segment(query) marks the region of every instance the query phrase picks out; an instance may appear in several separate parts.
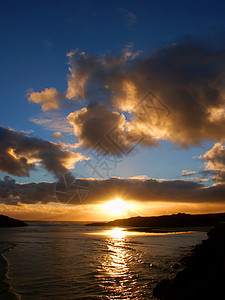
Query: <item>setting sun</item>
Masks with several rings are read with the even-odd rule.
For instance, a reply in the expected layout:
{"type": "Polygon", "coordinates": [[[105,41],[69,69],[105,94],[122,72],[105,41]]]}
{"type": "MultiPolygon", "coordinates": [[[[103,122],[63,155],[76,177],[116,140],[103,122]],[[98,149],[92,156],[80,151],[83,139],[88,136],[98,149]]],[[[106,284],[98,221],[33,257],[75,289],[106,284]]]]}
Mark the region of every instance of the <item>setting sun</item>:
{"type": "Polygon", "coordinates": [[[132,208],[131,207],[131,206],[124,201],[118,198],[115,199],[110,201],[105,204],[104,205],[103,207],[104,211],[113,215],[120,215],[125,212],[132,208]]]}

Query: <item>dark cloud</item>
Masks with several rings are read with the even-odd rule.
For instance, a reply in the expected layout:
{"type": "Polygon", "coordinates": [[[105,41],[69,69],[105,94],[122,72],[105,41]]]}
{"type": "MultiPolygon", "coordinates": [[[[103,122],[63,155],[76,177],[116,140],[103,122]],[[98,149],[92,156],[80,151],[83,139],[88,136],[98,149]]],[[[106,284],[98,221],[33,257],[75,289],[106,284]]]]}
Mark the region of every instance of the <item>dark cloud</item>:
{"type": "MultiPolygon", "coordinates": [[[[109,142],[105,138],[110,130],[116,129],[116,133],[120,138],[122,146],[126,148],[128,136],[136,141],[127,144],[137,143],[148,146],[157,145],[155,141],[167,140],[181,147],[189,147],[193,145],[199,145],[205,140],[220,142],[225,138],[225,46],[220,46],[218,41],[213,44],[190,38],[184,38],[171,44],[144,55],[139,52],[133,52],[129,44],[120,54],[112,55],[92,55],[76,50],[68,53],[69,65],[68,87],[64,95],[64,105],[68,102],[72,103],[77,101],[87,107],[69,114],[69,118],[82,145],[86,147],[94,147],[98,139],[103,140],[105,144],[109,142]]],[[[29,100],[41,104],[44,110],[59,108],[62,103],[60,93],[53,88],[49,88],[39,93],[30,93],[29,100]]],[[[118,148],[110,147],[111,151],[119,154],[118,148]]]]}
{"type": "Polygon", "coordinates": [[[68,169],[73,168],[75,163],[84,159],[85,159],[81,154],[72,152],[67,150],[63,150],[62,146],[38,138],[28,137],[24,133],[13,131],[15,130],[0,127],[0,170],[7,173],[18,176],[29,176],[30,171],[35,169],[38,162],[47,170],[57,176],[61,175],[68,171],[68,169]]]}
{"type": "Polygon", "coordinates": [[[47,203],[55,201],[54,194],[54,184],[52,183],[43,182],[39,183],[34,183],[36,182],[22,184],[18,183],[14,180],[8,176],[5,176],[4,180],[0,180],[0,202],[9,205],[16,205],[19,203],[31,204],[40,203],[47,203]]]}
{"type": "MultiPolygon", "coordinates": [[[[124,51],[122,55],[112,56],[101,55],[97,56],[74,52],[69,55],[71,68],[70,69],[71,75],[68,82],[67,97],[75,99],[83,99],[89,102],[99,103],[104,106],[111,107],[114,111],[131,113],[129,121],[138,130],[153,139],[165,139],[184,147],[201,144],[203,140],[219,141],[225,137],[225,101],[224,97],[225,65],[225,49],[194,40],[189,39],[179,41],[145,56],[132,55],[131,51],[124,51]]],[[[104,125],[104,115],[101,119],[104,125]]]]}
{"type": "Polygon", "coordinates": [[[94,148],[107,154],[114,153],[118,155],[118,156],[127,153],[132,149],[135,144],[140,143],[150,146],[156,145],[158,143],[152,139],[142,131],[131,125],[131,123],[127,123],[123,114],[110,110],[103,106],[96,104],[91,104],[86,108],[84,108],[79,111],[74,112],[69,114],[68,119],[70,123],[74,128],[74,132],[78,137],[80,144],[86,148],[94,148]]]}
{"type": "Polygon", "coordinates": [[[168,119],[162,119],[162,125],[166,127],[165,138],[184,147],[200,143],[204,140],[211,140],[215,141],[224,138],[225,130],[225,122],[224,111],[225,105],[224,94],[225,50],[216,49],[206,44],[189,40],[179,42],[159,50],[153,55],[137,61],[134,75],[137,79],[136,84],[145,89],[148,87],[158,92],[161,98],[168,106],[172,112],[168,119]]]}
{"type": "Polygon", "coordinates": [[[104,203],[108,199],[119,197],[125,200],[132,200],[146,202],[152,202],[156,201],[165,202],[194,203],[225,203],[225,184],[218,184],[210,187],[206,187],[201,183],[197,183],[193,181],[177,180],[164,180],[146,179],[148,180],[112,178],[100,180],[88,179],[76,179],[72,176],[68,175],[55,184],[53,183],[37,183],[19,184],[9,178],[5,178],[5,180],[0,180],[0,202],[6,204],[12,204],[23,203],[27,204],[57,202],[59,203],[79,205],[84,201],[88,204],[104,203]],[[65,178],[68,185],[63,184],[65,178]],[[82,195],[86,198],[81,199],[82,195]]]}

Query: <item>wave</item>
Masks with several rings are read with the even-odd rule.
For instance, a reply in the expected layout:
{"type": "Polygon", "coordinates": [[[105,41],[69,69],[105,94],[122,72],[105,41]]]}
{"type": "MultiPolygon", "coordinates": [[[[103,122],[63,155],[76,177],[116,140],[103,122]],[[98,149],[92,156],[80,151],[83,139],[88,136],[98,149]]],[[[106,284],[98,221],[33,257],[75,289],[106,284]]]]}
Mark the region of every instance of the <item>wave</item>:
{"type": "Polygon", "coordinates": [[[0,246],[0,299],[9,300],[21,300],[21,297],[14,292],[13,293],[12,287],[9,280],[8,275],[7,277],[8,271],[8,262],[4,255],[4,253],[10,251],[15,247],[16,247],[16,244],[5,243],[1,243],[0,246]]]}

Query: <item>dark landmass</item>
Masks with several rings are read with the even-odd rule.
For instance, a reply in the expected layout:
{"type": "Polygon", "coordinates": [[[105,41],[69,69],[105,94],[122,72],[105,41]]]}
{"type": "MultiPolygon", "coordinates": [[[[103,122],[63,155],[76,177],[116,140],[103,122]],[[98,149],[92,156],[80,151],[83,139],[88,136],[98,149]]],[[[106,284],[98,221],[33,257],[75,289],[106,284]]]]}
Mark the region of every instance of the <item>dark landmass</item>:
{"type": "Polygon", "coordinates": [[[0,215],[0,227],[17,227],[28,226],[28,224],[22,221],[8,217],[9,216],[0,215]]]}
{"type": "MultiPolygon", "coordinates": [[[[153,230],[157,228],[168,228],[189,227],[214,226],[220,222],[225,222],[225,213],[211,214],[202,214],[194,215],[182,213],[177,214],[160,216],[156,217],[134,217],[126,219],[120,219],[108,222],[97,222],[86,225],[89,226],[109,226],[128,227],[126,226],[133,227],[139,227],[139,230],[140,232],[142,227],[144,229],[142,231],[153,232],[153,230]]],[[[137,231],[137,228],[135,230],[137,231]]]]}
{"type": "Polygon", "coordinates": [[[195,246],[190,256],[182,259],[185,267],[182,271],[178,272],[173,280],[165,279],[159,282],[154,289],[153,294],[157,299],[166,300],[200,300],[225,299],[224,285],[225,281],[225,223],[221,223],[208,232],[208,239],[203,241],[200,245],[195,246]]]}
{"type": "Polygon", "coordinates": [[[187,232],[191,232],[195,231],[208,232],[213,226],[194,226],[189,227],[185,227],[167,228],[160,228],[142,227],[133,227],[125,228],[125,231],[132,231],[150,233],[170,233],[187,232]]]}

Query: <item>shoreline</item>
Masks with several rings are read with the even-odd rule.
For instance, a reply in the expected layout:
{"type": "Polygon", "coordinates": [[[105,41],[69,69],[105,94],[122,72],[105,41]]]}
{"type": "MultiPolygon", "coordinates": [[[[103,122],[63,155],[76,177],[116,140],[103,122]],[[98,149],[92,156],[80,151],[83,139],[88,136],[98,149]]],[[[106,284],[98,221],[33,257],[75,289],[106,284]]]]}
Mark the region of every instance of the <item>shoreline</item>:
{"type": "Polygon", "coordinates": [[[190,226],[190,227],[166,228],[157,228],[141,227],[137,227],[125,228],[125,231],[144,232],[149,233],[171,233],[190,232],[207,232],[213,228],[215,226],[190,226]]]}
{"type": "Polygon", "coordinates": [[[225,269],[225,223],[220,223],[207,232],[208,239],[204,240],[199,244],[195,245],[189,257],[184,257],[181,259],[184,263],[184,269],[176,273],[175,277],[172,279],[166,278],[158,282],[152,293],[156,299],[163,300],[181,300],[179,299],[187,300],[191,299],[196,300],[205,299],[203,300],[220,299],[223,292],[225,269]]]}
{"type": "Polygon", "coordinates": [[[12,286],[8,277],[8,273],[9,267],[8,269],[9,264],[4,254],[5,253],[9,251],[13,250],[14,247],[16,247],[16,244],[11,244],[11,246],[1,250],[0,255],[0,299],[19,300],[21,300],[21,296],[20,296],[13,291],[12,286]]]}
{"type": "Polygon", "coordinates": [[[177,228],[185,228],[192,227],[196,228],[201,227],[206,227],[210,228],[221,222],[225,222],[225,213],[207,214],[198,214],[198,215],[182,213],[177,213],[179,214],[165,215],[148,217],[144,217],[138,216],[129,218],[121,219],[116,219],[112,221],[104,222],[97,222],[87,223],[86,226],[103,226],[101,227],[108,226],[126,227],[135,228],[150,228],[147,230],[164,229],[175,228],[177,231],[177,228]]]}

